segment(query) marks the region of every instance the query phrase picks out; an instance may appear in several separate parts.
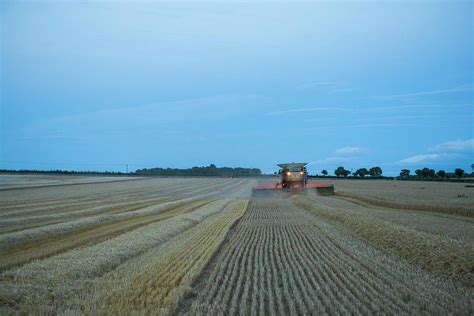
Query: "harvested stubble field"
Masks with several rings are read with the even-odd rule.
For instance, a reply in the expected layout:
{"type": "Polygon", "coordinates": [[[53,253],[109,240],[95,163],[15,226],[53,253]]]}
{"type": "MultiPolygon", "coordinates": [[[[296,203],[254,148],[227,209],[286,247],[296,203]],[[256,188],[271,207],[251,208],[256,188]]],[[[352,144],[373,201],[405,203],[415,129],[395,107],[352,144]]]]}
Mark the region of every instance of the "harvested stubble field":
{"type": "Polygon", "coordinates": [[[131,179],[128,177],[122,177],[116,176],[112,177],[100,176],[82,176],[76,175],[72,176],[68,175],[43,175],[39,176],[35,175],[30,175],[4,174],[0,176],[0,189],[7,189],[26,188],[50,186],[58,185],[71,184],[96,183],[101,182],[109,182],[127,180],[131,179]]]}
{"type": "Polygon", "coordinates": [[[284,199],[251,199],[251,188],[260,180],[248,179],[195,178],[150,178],[96,183],[92,177],[83,184],[70,183],[54,186],[48,186],[47,179],[37,179],[44,187],[13,189],[15,178],[10,177],[0,190],[0,314],[34,313],[53,314],[61,313],[114,314],[146,313],[153,314],[335,314],[474,314],[474,205],[469,188],[457,186],[439,188],[437,183],[426,184],[379,181],[335,182],[337,195],[326,197],[309,193],[284,199]],[[410,186],[424,186],[419,201],[410,186]],[[468,195],[459,202],[453,195],[468,195]]]}
{"type": "Polygon", "coordinates": [[[432,212],[450,213],[462,215],[474,216],[474,188],[464,183],[440,182],[418,181],[374,180],[369,179],[363,180],[328,179],[316,179],[312,182],[327,183],[332,183],[336,186],[338,196],[353,199],[352,202],[361,203],[366,202],[371,205],[392,207],[401,209],[416,210],[424,210],[432,212]]]}

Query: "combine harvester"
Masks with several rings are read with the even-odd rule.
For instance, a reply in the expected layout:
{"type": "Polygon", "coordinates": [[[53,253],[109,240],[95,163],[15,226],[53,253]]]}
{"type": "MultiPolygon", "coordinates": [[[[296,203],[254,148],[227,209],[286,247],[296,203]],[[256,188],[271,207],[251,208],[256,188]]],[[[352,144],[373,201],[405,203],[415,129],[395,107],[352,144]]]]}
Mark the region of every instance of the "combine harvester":
{"type": "Polygon", "coordinates": [[[263,197],[288,194],[298,194],[305,191],[311,190],[315,190],[321,195],[330,195],[334,194],[334,184],[308,184],[308,176],[306,168],[307,163],[286,163],[277,165],[281,168],[279,172],[281,179],[276,185],[266,186],[258,186],[253,188],[252,192],[254,197],[263,197]]]}

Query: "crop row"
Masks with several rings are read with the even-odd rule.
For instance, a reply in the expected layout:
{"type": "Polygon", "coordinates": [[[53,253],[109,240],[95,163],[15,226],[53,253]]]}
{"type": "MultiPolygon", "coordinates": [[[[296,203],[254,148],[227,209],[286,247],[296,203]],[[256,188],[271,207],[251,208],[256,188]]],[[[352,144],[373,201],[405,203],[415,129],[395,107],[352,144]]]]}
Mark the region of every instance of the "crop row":
{"type": "MultiPolygon", "coordinates": [[[[187,193],[184,197],[179,195],[158,196],[134,201],[128,196],[129,200],[121,203],[95,200],[97,206],[82,208],[74,211],[68,210],[69,204],[64,205],[64,209],[60,211],[54,208],[47,211],[43,210],[32,215],[10,218],[3,213],[4,217],[0,222],[0,269],[4,269],[33,259],[51,255],[72,248],[98,242],[144,225],[165,219],[178,214],[192,210],[195,205],[216,199],[216,192],[220,192],[223,198],[227,194],[233,194],[237,190],[243,190],[242,195],[248,194],[251,181],[241,180],[229,181],[223,185],[219,181],[193,188],[183,185],[187,193]]],[[[136,184],[141,181],[132,181],[136,184]]]]}
{"type": "Polygon", "coordinates": [[[352,233],[379,248],[388,251],[413,263],[434,274],[459,280],[469,286],[474,286],[472,271],[474,271],[474,248],[472,243],[463,243],[434,234],[409,228],[362,213],[349,212],[343,209],[319,205],[308,199],[298,198],[297,204],[313,213],[350,229],[352,233]]]}
{"type": "Polygon", "coordinates": [[[110,313],[126,314],[135,313],[155,313],[159,311],[166,314],[175,310],[179,301],[189,293],[192,285],[200,274],[221,244],[233,223],[243,214],[247,206],[248,201],[233,201],[222,212],[185,232],[162,247],[127,264],[107,277],[113,281],[101,289],[101,293],[97,296],[99,303],[91,308],[90,312],[100,311],[110,313]]]}
{"type": "Polygon", "coordinates": [[[135,258],[139,258],[147,252],[163,244],[212,216],[221,214],[227,207],[232,200],[221,199],[201,206],[190,212],[179,214],[162,221],[155,222],[119,235],[96,244],[78,248],[40,260],[36,260],[21,267],[4,271],[0,276],[0,305],[7,306],[26,313],[34,311],[42,311],[46,313],[57,312],[61,305],[66,310],[89,303],[92,299],[83,299],[89,290],[97,287],[102,276],[122,265],[126,262],[135,258]]]}
{"type": "Polygon", "coordinates": [[[330,314],[338,313],[349,314],[398,313],[437,312],[441,311],[462,313],[469,310],[469,297],[450,283],[438,283],[427,274],[421,273],[417,268],[395,258],[389,257],[353,239],[348,235],[321,219],[315,217],[290,200],[259,200],[252,202],[248,210],[226,242],[223,249],[213,262],[209,271],[201,277],[193,289],[194,298],[185,303],[180,309],[195,314],[307,314],[316,312],[330,314]]]}

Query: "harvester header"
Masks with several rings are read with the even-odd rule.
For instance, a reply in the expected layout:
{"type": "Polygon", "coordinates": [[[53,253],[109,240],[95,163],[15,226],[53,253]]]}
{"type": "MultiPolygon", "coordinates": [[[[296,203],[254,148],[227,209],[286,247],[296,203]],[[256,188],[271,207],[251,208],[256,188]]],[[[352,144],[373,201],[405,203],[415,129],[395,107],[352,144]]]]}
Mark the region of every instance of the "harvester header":
{"type": "Polygon", "coordinates": [[[278,173],[280,174],[280,182],[279,182],[273,186],[258,186],[253,188],[253,192],[254,196],[264,196],[273,193],[284,192],[293,193],[299,193],[308,190],[316,190],[319,194],[328,195],[334,194],[334,185],[330,184],[308,184],[308,175],[306,167],[307,163],[297,163],[293,162],[291,163],[283,163],[277,165],[281,168],[278,173]]]}

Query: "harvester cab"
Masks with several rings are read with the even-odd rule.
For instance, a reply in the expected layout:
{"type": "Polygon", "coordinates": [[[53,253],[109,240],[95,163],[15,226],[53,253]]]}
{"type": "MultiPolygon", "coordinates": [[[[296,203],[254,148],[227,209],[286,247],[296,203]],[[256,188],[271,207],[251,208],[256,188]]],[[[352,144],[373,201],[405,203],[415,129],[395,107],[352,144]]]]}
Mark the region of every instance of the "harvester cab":
{"type": "Polygon", "coordinates": [[[252,191],[254,197],[264,197],[284,193],[296,194],[308,190],[315,190],[322,195],[330,195],[334,194],[334,185],[330,184],[308,184],[308,175],[306,167],[307,163],[292,163],[288,163],[278,164],[279,169],[280,181],[275,185],[254,187],[252,191]]]}
{"type": "Polygon", "coordinates": [[[281,177],[281,181],[280,181],[282,188],[289,189],[303,189],[307,182],[307,176],[306,163],[286,163],[284,164],[277,164],[280,168],[279,173],[281,177]]]}

